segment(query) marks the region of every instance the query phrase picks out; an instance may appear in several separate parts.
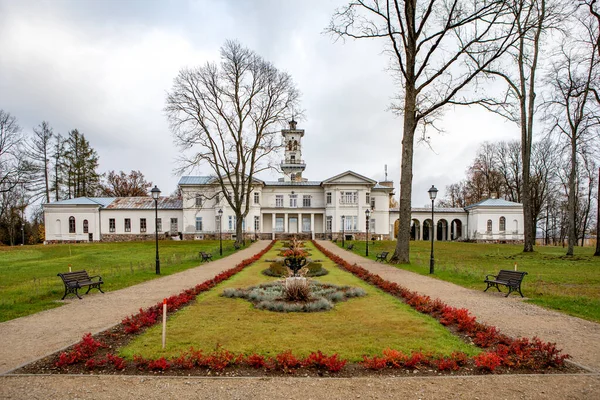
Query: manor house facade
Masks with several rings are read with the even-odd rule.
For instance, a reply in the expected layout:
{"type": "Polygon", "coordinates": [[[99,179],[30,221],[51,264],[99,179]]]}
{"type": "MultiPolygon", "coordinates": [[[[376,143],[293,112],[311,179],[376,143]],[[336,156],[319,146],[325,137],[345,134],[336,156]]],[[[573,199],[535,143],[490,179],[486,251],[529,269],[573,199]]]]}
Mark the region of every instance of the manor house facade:
{"type": "MultiPolygon", "coordinates": [[[[242,223],[244,237],[251,239],[276,239],[297,236],[307,239],[329,239],[345,237],[349,240],[366,238],[368,226],[369,237],[380,240],[396,237],[398,230],[398,209],[390,209],[390,200],[394,193],[393,182],[387,180],[379,182],[352,171],[347,171],[321,181],[310,181],[303,177],[306,164],[302,157],[302,140],[305,132],[292,120],[282,133],[285,150],[281,166],[283,177],[276,181],[254,180],[249,201],[249,212],[242,223]]],[[[157,203],[158,217],[155,222],[155,202],[151,197],[97,198],[82,197],[43,204],[47,242],[125,241],[153,239],[156,231],[164,238],[195,240],[235,237],[236,216],[228,204],[216,179],[209,176],[183,176],[179,182],[181,197],[160,197],[157,203]]],[[[412,208],[411,236],[415,240],[430,240],[433,233],[434,240],[523,241],[522,205],[499,199],[488,199],[465,208],[435,208],[434,224],[431,224],[431,208],[412,208]]]]}

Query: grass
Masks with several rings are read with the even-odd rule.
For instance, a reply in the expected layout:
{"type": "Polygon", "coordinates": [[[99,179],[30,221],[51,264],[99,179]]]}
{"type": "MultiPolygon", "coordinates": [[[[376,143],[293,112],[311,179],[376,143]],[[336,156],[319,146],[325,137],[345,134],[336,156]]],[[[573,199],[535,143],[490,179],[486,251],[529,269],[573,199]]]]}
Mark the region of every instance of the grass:
{"type": "Polygon", "coordinates": [[[120,350],[121,355],[132,358],[135,353],[147,358],[172,357],[191,348],[213,351],[218,344],[230,351],[247,354],[256,353],[269,356],[291,349],[297,356],[306,356],[311,352],[319,350],[329,354],[338,353],[340,357],[355,361],[362,361],[362,356],[379,354],[388,347],[408,352],[415,350],[448,355],[454,351],[462,351],[470,355],[478,354],[479,350],[454,336],[434,319],[416,312],[399,300],[367,284],[336,266],[309,243],[306,244],[314,259],[323,259],[323,266],[329,270],[329,275],[317,278],[318,281],[363,288],[368,294],[364,297],[351,299],[346,302],[338,303],[331,311],[310,313],[281,313],[255,309],[251,303],[242,299],[233,299],[220,296],[225,288],[242,288],[277,279],[265,276],[260,272],[269,265],[263,260],[276,258],[280,245],[276,246],[259,261],[213,289],[198,296],[196,302],[169,318],[167,329],[167,348],[163,351],[161,347],[161,324],[154,326],[136,338],[127,346],[120,350]]]}
{"type": "MultiPolygon", "coordinates": [[[[44,310],[60,306],[62,302],[56,302],[64,295],[64,286],[57,274],[61,272],[68,272],[71,265],[73,271],[84,269],[91,275],[101,275],[105,283],[102,287],[104,291],[116,290],[156,278],[155,269],[155,243],[151,241],[140,242],[80,244],[41,245],[17,247],[0,247],[0,322],[32,314],[44,310]]],[[[219,241],[160,241],[161,275],[168,275],[199,265],[198,251],[212,252],[214,260],[219,258],[219,241]]],[[[223,257],[235,252],[231,241],[224,241],[223,257]]],[[[93,290],[90,294],[100,292],[93,290]]]]}
{"type": "MultiPolygon", "coordinates": [[[[577,247],[575,251],[576,255],[572,257],[565,256],[566,251],[563,247],[537,246],[534,253],[522,253],[522,245],[435,242],[434,250],[435,262],[435,278],[451,282],[472,289],[483,290],[487,286],[482,282],[487,274],[497,274],[500,269],[513,269],[516,262],[518,270],[529,272],[523,281],[522,290],[524,295],[528,297],[528,302],[559,311],[591,321],[600,322],[600,257],[593,257],[594,247],[577,247]]],[[[430,242],[420,241],[411,241],[411,265],[402,264],[396,267],[429,276],[430,242]]],[[[383,251],[390,251],[389,259],[393,254],[396,241],[378,241],[369,245],[369,258],[374,260],[377,253],[383,251]]],[[[354,252],[361,255],[365,254],[365,241],[354,241],[354,252]]]]}

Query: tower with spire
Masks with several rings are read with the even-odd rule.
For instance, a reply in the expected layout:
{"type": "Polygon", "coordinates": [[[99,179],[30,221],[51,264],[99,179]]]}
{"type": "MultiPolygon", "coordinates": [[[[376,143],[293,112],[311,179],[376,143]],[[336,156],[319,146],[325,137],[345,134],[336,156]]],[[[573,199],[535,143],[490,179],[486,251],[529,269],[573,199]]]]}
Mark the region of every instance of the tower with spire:
{"type": "Polygon", "coordinates": [[[301,176],[306,167],[306,165],[302,157],[302,145],[301,141],[304,135],[304,129],[297,129],[297,123],[292,116],[292,119],[289,123],[289,129],[283,129],[281,132],[283,137],[284,153],[284,159],[281,163],[281,168],[284,175],[283,181],[288,182],[300,182],[307,180],[301,176]]]}

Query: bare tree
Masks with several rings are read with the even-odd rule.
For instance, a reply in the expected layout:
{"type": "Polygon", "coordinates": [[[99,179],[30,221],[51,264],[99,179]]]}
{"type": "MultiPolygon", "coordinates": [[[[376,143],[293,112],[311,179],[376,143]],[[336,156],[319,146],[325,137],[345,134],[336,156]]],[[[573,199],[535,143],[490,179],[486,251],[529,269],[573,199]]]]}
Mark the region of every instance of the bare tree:
{"type": "Polygon", "coordinates": [[[524,222],[524,252],[532,252],[535,241],[535,217],[531,197],[532,193],[531,182],[531,154],[532,150],[537,91],[537,72],[540,62],[539,56],[545,34],[552,28],[556,27],[564,17],[564,2],[557,0],[509,0],[507,3],[515,23],[518,40],[514,42],[501,60],[485,70],[486,74],[501,78],[506,85],[506,90],[501,100],[481,102],[481,105],[519,125],[521,132],[521,157],[522,179],[520,195],[520,199],[523,204],[524,222]]]}
{"type": "Polygon", "coordinates": [[[552,121],[553,129],[565,140],[568,151],[569,170],[568,185],[568,244],[567,255],[573,255],[573,249],[577,241],[576,213],[577,203],[577,182],[578,160],[585,148],[598,141],[598,133],[597,128],[600,123],[599,103],[593,100],[593,84],[599,80],[599,63],[598,42],[596,38],[598,30],[598,21],[589,14],[579,13],[577,20],[579,24],[572,29],[576,32],[569,41],[565,39],[562,43],[558,52],[559,59],[553,63],[548,79],[551,90],[551,98],[548,103],[548,119],[552,121]],[[582,32],[577,32],[580,27],[582,32]]]}
{"type": "Polygon", "coordinates": [[[504,19],[506,8],[505,1],[431,0],[424,1],[410,0],[357,0],[336,11],[327,30],[338,37],[361,39],[383,39],[392,63],[391,71],[400,84],[399,102],[392,105],[392,110],[403,115],[403,130],[401,163],[399,231],[397,243],[392,262],[410,263],[409,252],[414,141],[417,129],[421,127],[423,136],[427,127],[431,127],[446,105],[472,103],[459,96],[475,84],[475,78],[505,51],[513,37],[511,24],[504,19]]]}
{"type": "MultiPolygon", "coordinates": [[[[597,197],[596,195],[597,210],[596,219],[597,217],[596,224],[596,247],[595,251],[594,256],[600,256],[600,167],[598,170],[597,191],[596,190],[597,197]]],[[[600,19],[599,17],[599,21],[600,23],[600,19]]]]}
{"type": "Polygon", "coordinates": [[[257,173],[272,167],[271,156],[281,147],[276,138],[277,129],[289,118],[292,108],[298,104],[299,93],[289,75],[279,71],[270,63],[236,41],[227,41],[221,49],[221,64],[208,63],[204,66],[180,71],[168,96],[165,110],[177,145],[185,152],[180,161],[180,172],[204,164],[210,167],[221,192],[236,216],[236,241],[242,242],[242,223],[249,210],[249,201],[257,173]]]}
{"type": "Polygon", "coordinates": [[[105,180],[101,186],[102,194],[106,196],[115,197],[123,197],[148,196],[149,190],[153,183],[146,181],[144,175],[139,171],[132,171],[128,174],[122,171],[118,174],[114,171],[109,171],[109,172],[105,180]]]}
{"type": "Polygon", "coordinates": [[[33,129],[34,134],[31,140],[26,143],[26,153],[31,163],[31,177],[27,183],[29,192],[31,192],[31,201],[34,201],[41,197],[46,203],[50,203],[50,186],[51,188],[50,175],[51,163],[50,154],[52,146],[53,131],[48,122],[43,121],[38,127],[33,129]]]}
{"type": "Polygon", "coordinates": [[[23,173],[26,169],[26,163],[22,149],[23,136],[21,127],[19,126],[16,118],[4,110],[0,109],[0,192],[5,192],[10,191],[15,187],[21,183],[23,173]]]}

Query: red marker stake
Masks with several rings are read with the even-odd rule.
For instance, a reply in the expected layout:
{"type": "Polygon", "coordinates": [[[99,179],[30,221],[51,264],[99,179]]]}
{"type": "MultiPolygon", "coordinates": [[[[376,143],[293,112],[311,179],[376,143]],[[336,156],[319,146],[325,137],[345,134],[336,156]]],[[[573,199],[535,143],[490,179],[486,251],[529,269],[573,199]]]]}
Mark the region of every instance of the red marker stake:
{"type": "Polygon", "coordinates": [[[162,338],[162,348],[165,349],[166,345],[166,326],[167,306],[167,299],[163,299],[163,319],[162,338]]]}

